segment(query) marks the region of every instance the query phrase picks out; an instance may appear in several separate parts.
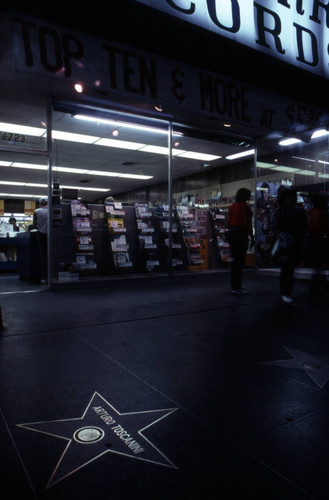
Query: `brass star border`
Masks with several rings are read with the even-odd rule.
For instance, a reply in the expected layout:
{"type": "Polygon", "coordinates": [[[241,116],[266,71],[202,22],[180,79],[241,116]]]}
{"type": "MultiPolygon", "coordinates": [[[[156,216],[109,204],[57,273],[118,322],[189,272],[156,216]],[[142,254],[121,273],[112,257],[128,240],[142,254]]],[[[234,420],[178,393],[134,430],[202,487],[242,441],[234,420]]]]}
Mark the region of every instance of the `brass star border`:
{"type": "Polygon", "coordinates": [[[321,389],[325,386],[329,379],[329,356],[317,356],[301,351],[293,349],[288,347],[284,347],[292,357],[291,359],[279,360],[263,362],[260,364],[289,368],[303,369],[307,374],[317,385],[321,389]]]}
{"type": "Polygon", "coordinates": [[[178,469],[144,434],[147,429],[156,424],[176,411],[179,408],[174,408],[121,413],[98,393],[94,392],[82,416],[77,418],[17,424],[21,428],[59,438],[68,442],[47,484],[47,489],[107,453],[111,453],[171,468],[178,469]]]}

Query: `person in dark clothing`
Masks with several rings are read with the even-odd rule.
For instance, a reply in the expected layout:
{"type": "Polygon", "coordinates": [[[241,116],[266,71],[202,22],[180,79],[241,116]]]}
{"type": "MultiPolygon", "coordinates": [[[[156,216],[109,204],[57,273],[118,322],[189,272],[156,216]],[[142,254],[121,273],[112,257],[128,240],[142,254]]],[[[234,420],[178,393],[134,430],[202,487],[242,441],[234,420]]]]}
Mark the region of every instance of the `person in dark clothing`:
{"type": "Polygon", "coordinates": [[[272,215],[272,222],[271,222],[273,234],[277,237],[281,235],[286,244],[285,251],[279,250],[278,260],[281,266],[280,281],[280,289],[283,303],[293,304],[292,296],[294,273],[295,269],[302,257],[303,241],[307,232],[307,218],[305,210],[301,207],[297,205],[297,194],[295,190],[291,189],[284,189],[278,198],[278,206],[274,211],[272,215]]]}
{"type": "Polygon", "coordinates": [[[229,207],[228,222],[228,241],[230,245],[230,250],[232,259],[231,264],[231,293],[236,294],[246,294],[247,290],[242,285],[243,268],[245,264],[247,250],[248,248],[248,236],[251,240],[251,247],[254,243],[254,239],[252,227],[252,212],[247,203],[250,199],[251,191],[245,188],[240,188],[236,194],[234,203],[229,207]]]}

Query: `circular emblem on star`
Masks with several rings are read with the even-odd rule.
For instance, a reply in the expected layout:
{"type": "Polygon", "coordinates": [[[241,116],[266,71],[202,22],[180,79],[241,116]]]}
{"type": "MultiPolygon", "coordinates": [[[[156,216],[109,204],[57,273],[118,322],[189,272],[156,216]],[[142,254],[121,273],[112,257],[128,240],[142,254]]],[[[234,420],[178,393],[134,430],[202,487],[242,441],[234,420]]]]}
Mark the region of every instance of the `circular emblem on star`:
{"type": "Polygon", "coordinates": [[[103,430],[97,427],[84,427],[80,429],[79,429],[75,432],[73,436],[74,440],[78,442],[78,443],[87,444],[92,444],[100,441],[104,436],[105,435],[103,430]]]}

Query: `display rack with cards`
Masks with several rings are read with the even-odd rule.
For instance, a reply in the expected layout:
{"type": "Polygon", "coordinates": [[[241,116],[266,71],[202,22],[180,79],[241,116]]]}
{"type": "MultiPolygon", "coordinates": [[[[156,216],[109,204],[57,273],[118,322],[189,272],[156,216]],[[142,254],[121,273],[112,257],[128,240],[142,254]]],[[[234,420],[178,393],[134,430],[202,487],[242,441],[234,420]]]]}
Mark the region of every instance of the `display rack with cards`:
{"type": "Polygon", "coordinates": [[[111,239],[111,247],[115,269],[120,270],[131,270],[133,264],[130,253],[130,246],[127,240],[127,230],[125,222],[126,212],[121,203],[119,202],[112,202],[105,204],[105,208],[108,227],[111,239]]]}
{"type": "Polygon", "coordinates": [[[184,241],[187,249],[188,261],[189,270],[196,270],[205,269],[208,265],[208,242],[207,235],[208,225],[207,210],[203,209],[190,208],[184,205],[185,206],[178,206],[177,208],[184,241]]]}
{"type": "MultiPolygon", "coordinates": [[[[183,270],[187,269],[187,256],[186,247],[184,242],[180,220],[177,209],[173,207],[172,216],[172,256],[171,265],[173,269],[179,270],[183,270]]],[[[158,208],[161,212],[161,229],[166,249],[169,250],[169,231],[170,227],[169,216],[169,205],[164,205],[158,208]]]]}
{"type": "Polygon", "coordinates": [[[135,203],[135,211],[138,234],[141,266],[141,270],[150,272],[162,269],[162,246],[161,241],[159,238],[159,230],[157,220],[154,214],[154,210],[150,207],[148,203],[135,203]]]}
{"type": "Polygon", "coordinates": [[[218,206],[210,208],[210,216],[212,231],[214,247],[214,251],[216,258],[216,265],[225,265],[231,262],[230,246],[227,240],[228,222],[227,223],[228,215],[228,206],[218,206]]]}
{"type": "Polygon", "coordinates": [[[94,271],[97,267],[94,257],[94,248],[91,224],[90,223],[90,211],[87,206],[87,205],[78,200],[71,200],[71,209],[74,241],[75,247],[75,253],[76,261],[74,267],[77,271],[94,271]]]}

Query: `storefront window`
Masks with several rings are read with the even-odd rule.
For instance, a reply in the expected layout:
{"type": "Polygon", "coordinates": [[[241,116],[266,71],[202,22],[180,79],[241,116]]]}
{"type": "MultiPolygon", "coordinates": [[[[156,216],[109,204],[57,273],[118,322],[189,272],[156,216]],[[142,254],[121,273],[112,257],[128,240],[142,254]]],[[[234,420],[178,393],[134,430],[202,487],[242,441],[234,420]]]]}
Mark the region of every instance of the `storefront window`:
{"type": "Polygon", "coordinates": [[[38,265],[38,249],[34,243],[35,231],[32,226],[34,210],[38,207],[40,198],[47,197],[48,189],[48,175],[46,102],[44,98],[28,95],[23,96],[10,91],[2,90],[0,100],[1,117],[0,128],[0,272],[18,272],[20,277],[31,281],[40,280],[40,275],[31,271],[34,264],[38,265]]]}
{"type": "MultiPolygon", "coordinates": [[[[294,188],[298,194],[298,203],[308,212],[319,201],[319,195],[327,207],[327,202],[329,171],[328,131],[324,130],[313,130],[303,140],[292,138],[283,138],[260,142],[258,146],[256,188],[256,263],[259,268],[271,268],[276,267],[277,263],[273,257],[271,252],[274,236],[271,230],[271,214],[277,205],[278,195],[283,188],[294,188]]],[[[306,244],[303,259],[300,265],[307,268],[311,266],[311,260],[306,244]]]]}
{"type": "Polygon", "coordinates": [[[229,247],[225,238],[228,208],[239,187],[248,187],[253,193],[254,181],[253,175],[254,149],[249,142],[226,137],[226,142],[221,142],[218,136],[213,137],[165,122],[146,122],[139,118],[130,119],[125,115],[100,113],[92,115],[77,111],[71,113],[55,110],[53,114],[53,145],[52,149],[53,167],[53,222],[54,280],[60,282],[136,273],[142,274],[202,270],[225,266],[230,262],[229,247]],[[172,130],[171,141],[168,134],[172,130]]]}
{"type": "Polygon", "coordinates": [[[54,279],[60,281],[80,280],[104,276],[165,271],[167,267],[165,243],[162,239],[159,215],[168,204],[168,124],[131,121],[125,116],[92,116],[81,113],[72,114],[55,111],[53,118],[53,183],[58,196],[53,197],[54,211],[54,250],[55,254],[54,279]]]}
{"type": "MultiPolygon", "coordinates": [[[[194,271],[228,267],[231,261],[230,248],[226,237],[228,225],[228,211],[238,189],[242,187],[249,188],[252,194],[251,205],[253,210],[254,184],[254,152],[253,145],[248,141],[227,136],[205,134],[185,128],[183,135],[174,140],[176,147],[190,151],[183,159],[180,155],[173,155],[173,197],[177,220],[173,228],[173,261],[174,270],[184,269],[194,271]]],[[[253,248],[249,250],[247,258],[247,266],[253,266],[254,262],[253,248]]]]}

